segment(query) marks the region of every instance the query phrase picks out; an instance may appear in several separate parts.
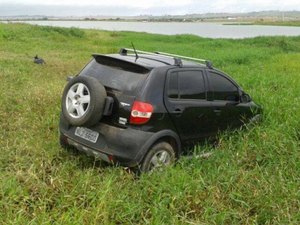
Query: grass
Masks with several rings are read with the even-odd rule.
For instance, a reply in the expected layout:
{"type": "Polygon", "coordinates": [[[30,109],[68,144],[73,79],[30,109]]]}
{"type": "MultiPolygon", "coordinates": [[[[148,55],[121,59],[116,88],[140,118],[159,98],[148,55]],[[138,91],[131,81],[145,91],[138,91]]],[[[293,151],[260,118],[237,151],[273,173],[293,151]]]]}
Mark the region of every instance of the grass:
{"type": "Polygon", "coordinates": [[[241,22],[225,23],[222,25],[258,25],[275,26],[294,26],[298,27],[300,26],[300,22],[299,20],[291,21],[267,21],[269,20],[263,21],[258,20],[254,21],[247,21],[241,22]]]}
{"type": "Polygon", "coordinates": [[[260,37],[241,40],[209,39],[188,35],[168,36],[129,32],[113,32],[45,27],[20,24],[0,24],[0,106],[0,224],[300,224],[300,218],[300,71],[300,37],[260,37]],[[139,50],[160,51],[211,59],[215,66],[230,74],[254,99],[264,107],[264,120],[262,124],[245,130],[221,134],[218,147],[207,145],[195,146],[195,152],[213,152],[212,156],[207,159],[195,157],[191,159],[183,157],[176,166],[160,173],[146,174],[137,179],[122,168],[105,164],[81,154],[72,154],[60,148],[58,144],[58,121],[60,109],[60,99],[67,75],[76,74],[91,57],[93,52],[108,53],[117,52],[120,47],[130,46],[131,40],[139,50]],[[44,58],[47,64],[43,66],[33,64],[33,57],[37,54],[44,58]]]}
{"type": "Polygon", "coordinates": [[[293,21],[293,20],[291,21],[257,21],[253,24],[260,25],[265,25],[280,26],[295,26],[299,27],[300,25],[300,21],[298,20],[293,21]]]}

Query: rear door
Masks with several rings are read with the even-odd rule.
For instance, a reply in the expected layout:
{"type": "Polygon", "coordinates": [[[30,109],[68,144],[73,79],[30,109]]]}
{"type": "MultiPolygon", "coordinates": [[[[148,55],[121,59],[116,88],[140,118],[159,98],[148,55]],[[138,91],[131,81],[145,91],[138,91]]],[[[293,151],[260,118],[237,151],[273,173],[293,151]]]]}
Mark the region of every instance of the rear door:
{"type": "Polygon", "coordinates": [[[186,142],[189,141],[194,141],[210,135],[213,131],[211,125],[213,121],[212,115],[211,102],[207,101],[207,90],[206,92],[207,83],[204,74],[204,70],[200,69],[187,69],[183,68],[181,69],[176,69],[168,71],[165,89],[165,96],[164,98],[166,107],[182,141],[186,142]]]}

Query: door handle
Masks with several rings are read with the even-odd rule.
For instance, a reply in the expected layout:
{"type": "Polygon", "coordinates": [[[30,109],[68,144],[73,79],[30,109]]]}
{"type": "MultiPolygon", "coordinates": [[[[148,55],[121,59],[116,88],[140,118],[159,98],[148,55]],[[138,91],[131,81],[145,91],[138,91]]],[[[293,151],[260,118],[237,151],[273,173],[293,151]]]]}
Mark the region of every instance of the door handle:
{"type": "Polygon", "coordinates": [[[198,119],[202,119],[204,115],[203,113],[199,115],[198,114],[198,119]]]}
{"type": "Polygon", "coordinates": [[[178,108],[176,108],[173,112],[173,113],[180,114],[182,113],[182,109],[178,108]]]}
{"type": "Polygon", "coordinates": [[[173,115],[174,113],[176,117],[180,117],[183,111],[182,109],[178,108],[177,108],[173,111],[173,115]]]}
{"type": "Polygon", "coordinates": [[[222,110],[220,109],[216,109],[214,110],[213,110],[215,114],[219,116],[221,114],[222,110]]]}

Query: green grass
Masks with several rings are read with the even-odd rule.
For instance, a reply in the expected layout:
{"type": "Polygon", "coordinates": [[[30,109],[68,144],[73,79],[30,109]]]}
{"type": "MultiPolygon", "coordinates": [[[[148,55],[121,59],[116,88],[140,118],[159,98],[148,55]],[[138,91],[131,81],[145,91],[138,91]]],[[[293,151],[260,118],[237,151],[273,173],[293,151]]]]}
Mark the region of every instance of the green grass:
{"type": "Polygon", "coordinates": [[[240,40],[209,39],[188,35],[168,36],[129,32],[112,32],[44,27],[19,24],[0,24],[0,206],[0,224],[177,224],[300,224],[300,42],[300,37],[262,37],[240,40]],[[254,99],[264,107],[264,120],[262,124],[240,131],[221,134],[218,147],[207,145],[195,146],[195,152],[214,152],[208,159],[196,158],[190,159],[183,157],[176,166],[160,173],[145,174],[138,179],[120,167],[110,166],[80,154],[71,154],[58,146],[58,121],[60,109],[60,99],[67,75],[76,74],[91,57],[93,52],[106,53],[117,52],[120,47],[130,46],[133,41],[136,48],[151,51],[161,51],[209,59],[213,61],[215,66],[230,74],[254,99]],[[32,58],[37,54],[44,58],[47,64],[43,66],[35,65],[32,58]]]}
{"type": "Polygon", "coordinates": [[[254,24],[259,25],[264,25],[279,26],[295,26],[299,27],[300,25],[300,21],[298,20],[294,20],[296,21],[255,21],[254,24]]]}
{"type": "Polygon", "coordinates": [[[275,26],[294,26],[299,27],[300,25],[300,21],[262,21],[256,20],[258,21],[247,21],[237,22],[229,23],[227,22],[222,25],[258,25],[275,26]]]}

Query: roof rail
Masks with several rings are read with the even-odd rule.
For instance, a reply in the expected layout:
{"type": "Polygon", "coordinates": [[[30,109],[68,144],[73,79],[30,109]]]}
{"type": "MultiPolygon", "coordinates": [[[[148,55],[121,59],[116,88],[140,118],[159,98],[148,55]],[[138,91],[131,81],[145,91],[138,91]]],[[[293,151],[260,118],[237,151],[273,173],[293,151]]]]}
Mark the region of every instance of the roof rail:
{"type": "Polygon", "coordinates": [[[179,55],[162,52],[153,52],[155,53],[144,51],[131,49],[125,48],[121,48],[119,54],[122,55],[127,55],[127,52],[135,52],[144,54],[153,55],[157,56],[158,55],[169,58],[173,58],[174,60],[174,64],[178,66],[182,66],[182,62],[181,59],[185,59],[194,61],[199,62],[204,62],[208,68],[212,69],[213,67],[212,62],[208,60],[196,58],[179,55]]]}
{"type": "MultiPolygon", "coordinates": [[[[127,55],[128,52],[139,53],[144,54],[157,56],[159,54],[145,51],[137,50],[126,48],[121,48],[119,52],[120,55],[127,55]]],[[[174,65],[182,67],[182,63],[181,59],[177,57],[173,57],[162,55],[163,57],[170,58],[174,59],[174,65]]]]}
{"type": "Polygon", "coordinates": [[[213,66],[211,61],[203,59],[196,58],[190,57],[179,55],[173,54],[162,52],[156,52],[154,53],[166,56],[178,57],[182,59],[184,59],[200,62],[204,62],[208,68],[212,69],[213,66]]]}

